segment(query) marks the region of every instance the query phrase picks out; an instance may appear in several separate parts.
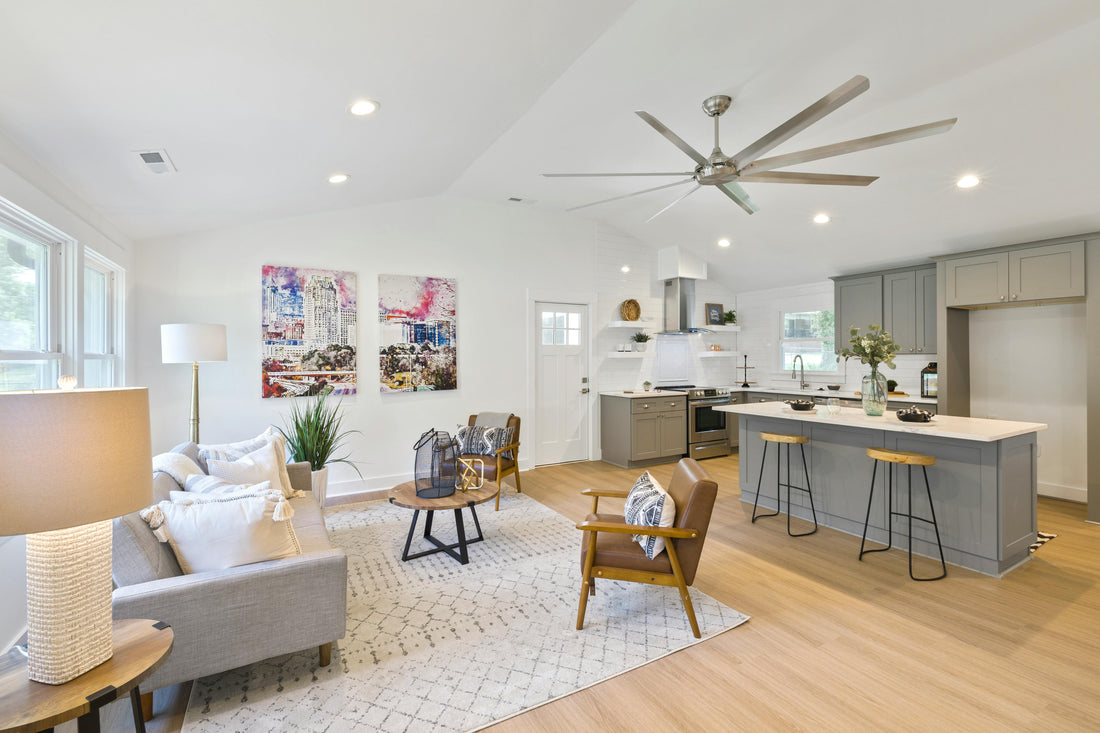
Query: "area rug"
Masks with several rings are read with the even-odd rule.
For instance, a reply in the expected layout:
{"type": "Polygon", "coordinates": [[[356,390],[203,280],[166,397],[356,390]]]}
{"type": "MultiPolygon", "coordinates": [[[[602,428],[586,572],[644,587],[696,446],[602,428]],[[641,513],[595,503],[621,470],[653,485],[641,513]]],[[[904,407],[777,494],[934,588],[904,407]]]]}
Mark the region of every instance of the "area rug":
{"type": "Polygon", "coordinates": [[[1045,544],[1059,535],[1052,533],[1045,533],[1041,531],[1037,533],[1036,541],[1029,545],[1029,553],[1033,553],[1045,544]]]}
{"type": "MultiPolygon", "coordinates": [[[[486,503],[478,514],[486,540],[469,546],[470,563],[464,566],[442,553],[404,562],[399,560],[413,512],[380,501],[326,510],[326,520],[333,541],[349,554],[348,635],[334,646],[331,666],[318,668],[315,648],[195,681],[183,727],[186,733],[293,731],[465,731],[477,729],[584,688],[699,642],[693,637],[676,589],[601,580],[588,605],[585,630],[574,629],[580,584],[579,553],[581,534],[569,520],[530,498],[507,491],[497,513],[486,503]]],[[[692,588],[692,598],[704,640],[744,623],[748,617],[692,588]]],[[[446,540],[453,529],[453,512],[439,512],[432,533],[446,540]]],[[[416,533],[411,551],[430,548],[416,533]]]]}

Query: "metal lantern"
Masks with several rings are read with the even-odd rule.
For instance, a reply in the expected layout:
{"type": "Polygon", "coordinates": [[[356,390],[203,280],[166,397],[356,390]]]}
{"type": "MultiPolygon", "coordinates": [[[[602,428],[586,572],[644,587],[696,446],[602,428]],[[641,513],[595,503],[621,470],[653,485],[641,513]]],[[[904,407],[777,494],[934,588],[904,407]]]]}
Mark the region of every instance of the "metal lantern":
{"type": "Polygon", "coordinates": [[[454,494],[456,486],[456,471],[457,443],[446,431],[438,431],[433,428],[422,434],[415,445],[414,483],[416,495],[421,498],[441,498],[454,494]]]}

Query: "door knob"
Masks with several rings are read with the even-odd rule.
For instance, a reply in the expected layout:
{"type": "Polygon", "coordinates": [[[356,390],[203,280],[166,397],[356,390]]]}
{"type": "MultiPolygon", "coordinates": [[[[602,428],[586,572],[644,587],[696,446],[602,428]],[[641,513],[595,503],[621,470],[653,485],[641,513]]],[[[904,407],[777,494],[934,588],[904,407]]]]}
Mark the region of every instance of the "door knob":
{"type": "Polygon", "coordinates": [[[579,391],[583,394],[587,394],[590,392],[589,388],[585,387],[586,388],[583,388],[579,391]]]}

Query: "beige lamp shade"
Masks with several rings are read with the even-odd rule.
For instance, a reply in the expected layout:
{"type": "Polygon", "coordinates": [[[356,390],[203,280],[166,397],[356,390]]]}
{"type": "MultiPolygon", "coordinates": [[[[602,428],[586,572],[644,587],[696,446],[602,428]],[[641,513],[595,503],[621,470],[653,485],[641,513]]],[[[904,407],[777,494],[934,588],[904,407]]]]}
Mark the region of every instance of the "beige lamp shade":
{"type": "Polygon", "coordinates": [[[29,534],[78,526],[110,519],[141,509],[152,503],[151,447],[148,390],[144,388],[114,388],[0,393],[0,536],[29,534]]]}
{"type": "Polygon", "coordinates": [[[201,324],[179,323],[161,325],[162,363],[182,363],[227,361],[227,347],[226,326],[219,324],[201,324]]]}

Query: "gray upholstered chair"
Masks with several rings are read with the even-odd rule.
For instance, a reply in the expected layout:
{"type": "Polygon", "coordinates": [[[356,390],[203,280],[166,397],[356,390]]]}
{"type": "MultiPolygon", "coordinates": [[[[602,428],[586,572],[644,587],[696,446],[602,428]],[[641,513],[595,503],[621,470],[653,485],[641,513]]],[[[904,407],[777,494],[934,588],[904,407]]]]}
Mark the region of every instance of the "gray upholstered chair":
{"type": "Polygon", "coordinates": [[[576,528],[584,530],[581,555],[582,583],[576,629],[582,630],[589,595],[595,595],[595,579],[602,578],[677,587],[695,638],[701,636],[688,589],[694,581],[717,493],[717,485],[693,458],[680,459],[666,490],[676,504],[675,525],[667,528],[629,525],[621,514],[598,513],[599,497],[625,498],[630,491],[583,490],[582,494],[593,497],[592,513],[576,528]],[[640,545],[631,538],[633,534],[659,535],[666,538],[666,550],[652,559],[648,558],[640,545]]]}

